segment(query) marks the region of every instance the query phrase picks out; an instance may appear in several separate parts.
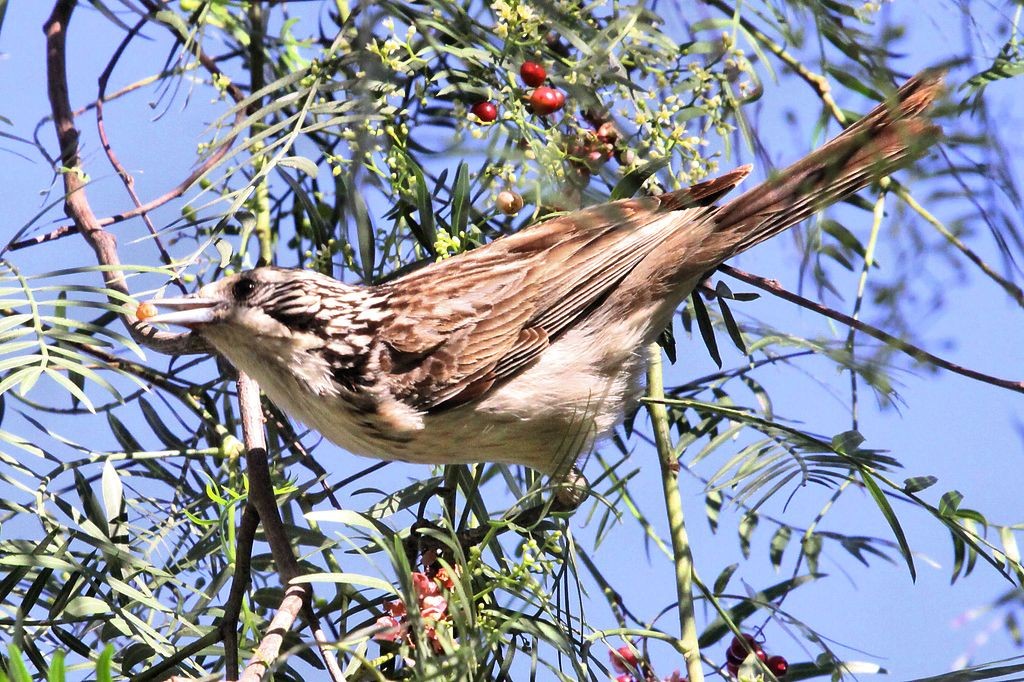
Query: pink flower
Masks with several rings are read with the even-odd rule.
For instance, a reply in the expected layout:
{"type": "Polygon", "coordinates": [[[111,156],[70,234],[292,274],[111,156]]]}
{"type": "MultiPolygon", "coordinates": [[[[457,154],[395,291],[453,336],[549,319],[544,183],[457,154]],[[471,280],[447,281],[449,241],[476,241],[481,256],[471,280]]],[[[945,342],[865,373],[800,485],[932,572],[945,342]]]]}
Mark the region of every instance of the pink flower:
{"type": "Polygon", "coordinates": [[[444,620],[447,616],[447,609],[448,605],[446,600],[443,596],[437,595],[421,597],[420,602],[420,609],[423,619],[437,621],[444,620]]]}
{"type": "Polygon", "coordinates": [[[406,626],[393,616],[386,615],[378,618],[375,625],[380,629],[372,638],[381,641],[400,642],[406,634],[406,626]]]}
{"type": "Polygon", "coordinates": [[[449,571],[450,570],[442,566],[436,573],[434,579],[435,583],[443,587],[448,590],[454,589],[455,577],[459,574],[457,569],[449,571]]]}
{"type": "Polygon", "coordinates": [[[425,574],[421,572],[413,572],[411,575],[413,585],[418,597],[421,599],[425,596],[432,596],[439,594],[439,589],[436,583],[425,574]]]}
{"type": "Polygon", "coordinates": [[[395,600],[384,605],[390,615],[396,618],[406,617],[407,611],[405,604],[400,600],[395,600]]]}
{"type": "Polygon", "coordinates": [[[632,675],[628,673],[622,673],[615,678],[615,682],[636,682],[632,675]]]}

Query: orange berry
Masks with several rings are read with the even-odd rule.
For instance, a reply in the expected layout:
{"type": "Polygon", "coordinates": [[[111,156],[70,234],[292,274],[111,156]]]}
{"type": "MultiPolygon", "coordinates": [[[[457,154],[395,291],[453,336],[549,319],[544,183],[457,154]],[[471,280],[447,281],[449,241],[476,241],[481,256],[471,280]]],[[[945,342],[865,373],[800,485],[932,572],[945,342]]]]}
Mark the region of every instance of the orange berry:
{"type": "Polygon", "coordinates": [[[158,311],[155,305],[149,302],[143,302],[136,308],[136,316],[141,322],[157,315],[158,311]]]}

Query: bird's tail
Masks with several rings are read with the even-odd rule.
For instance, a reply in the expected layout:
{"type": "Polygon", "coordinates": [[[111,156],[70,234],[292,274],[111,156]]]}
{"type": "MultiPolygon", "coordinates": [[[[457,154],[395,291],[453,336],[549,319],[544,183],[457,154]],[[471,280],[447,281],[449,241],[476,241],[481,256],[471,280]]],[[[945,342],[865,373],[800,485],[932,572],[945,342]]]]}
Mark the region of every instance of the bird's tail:
{"type": "Polygon", "coordinates": [[[943,71],[929,70],[919,74],[908,81],[888,100],[880,104],[823,146],[762,183],[725,204],[715,215],[715,229],[710,239],[719,243],[708,250],[720,254],[724,260],[770,238],[827,206],[849,196],[871,183],[918,159],[941,136],[941,129],[930,121],[928,111],[942,89],[943,71]]]}

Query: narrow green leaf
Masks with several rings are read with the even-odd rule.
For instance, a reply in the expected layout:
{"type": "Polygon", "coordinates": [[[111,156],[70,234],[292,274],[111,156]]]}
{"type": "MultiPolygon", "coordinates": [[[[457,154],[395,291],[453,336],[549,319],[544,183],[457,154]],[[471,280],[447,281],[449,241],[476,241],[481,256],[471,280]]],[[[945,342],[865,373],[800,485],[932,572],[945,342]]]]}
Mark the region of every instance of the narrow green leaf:
{"type": "Polygon", "coordinates": [[[51,653],[51,659],[47,675],[47,682],[66,682],[65,653],[63,649],[57,649],[51,653]]]}
{"type": "Polygon", "coordinates": [[[939,504],[939,512],[942,516],[949,517],[954,517],[964,496],[958,491],[952,490],[945,493],[941,498],[939,504]]]}
{"type": "Polygon", "coordinates": [[[112,609],[110,604],[103,600],[98,598],[82,595],[71,600],[66,606],[63,612],[73,617],[84,617],[93,616],[110,613],[112,609]]]}
{"type": "Polygon", "coordinates": [[[213,244],[219,256],[219,268],[226,268],[231,262],[234,253],[232,244],[225,239],[215,238],[213,244]]]}
{"type": "Polygon", "coordinates": [[[723,569],[714,582],[713,592],[716,596],[720,596],[725,590],[731,578],[738,568],[740,564],[734,563],[723,569]]]}
{"type": "Polygon", "coordinates": [[[163,419],[156,411],[154,407],[144,398],[140,397],[138,403],[146,422],[157,437],[166,448],[170,450],[182,450],[186,449],[185,443],[178,438],[166,425],[163,419]]]}
{"type": "Polygon", "coordinates": [[[723,505],[723,496],[719,490],[710,490],[705,497],[705,508],[706,516],[708,520],[710,528],[713,533],[717,532],[720,513],[723,505]]]}
{"type": "Polygon", "coordinates": [[[95,407],[82,388],[85,380],[83,376],[72,372],[69,376],[65,376],[62,372],[54,370],[50,368],[45,368],[45,374],[57,383],[64,387],[72,397],[72,405],[76,407],[79,402],[91,413],[95,413],[95,407]]]}
{"type": "Polygon", "coordinates": [[[749,513],[744,515],[739,524],[738,531],[740,542],[740,547],[744,558],[750,558],[751,541],[751,537],[758,524],[759,519],[757,514],[749,513]]]}
{"type": "Polygon", "coordinates": [[[114,650],[113,645],[107,644],[97,660],[96,669],[96,678],[97,682],[112,682],[112,666],[114,654],[114,650]]]}
{"type": "Polygon", "coordinates": [[[412,157],[407,154],[408,164],[416,183],[416,193],[417,209],[419,220],[418,224],[410,222],[414,235],[423,247],[432,255],[436,255],[434,247],[437,238],[436,233],[434,213],[430,191],[421,168],[412,157]]]}
{"type": "Polygon", "coordinates": [[[787,526],[780,526],[773,536],[770,545],[770,560],[777,572],[780,569],[783,555],[785,550],[789,543],[792,536],[792,529],[787,526]]]}
{"type": "Polygon", "coordinates": [[[664,158],[653,161],[630,172],[619,181],[613,189],[610,195],[610,200],[615,200],[633,197],[650,177],[669,164],[671,158],[664,158]]]}
{"type": "Polygon", "coordinates": [[[174,30],[180,38],[187,40],[189,35],[189,30],[183,19],[175,12],[168,10],[156,11],[155,18],[156,20],[167,25],[174,30]]]}
{"type": "Polygon", "coordinates": [[[144,452],[145,450],[134,437],[124,424],[116,417],[111,412],[107,412],[107,421],[113,435],[125,452],[129,453],[144,452]]]}
{"type": "Polygon", "coordinates": [[[934,476],[919,476],[905,479],[903,491],[910,494],[919,492],[932,486],[939,480],[934,476]]]}
{"type": "Polygon", "coordinates": [[[807,561],[809,571],[813,574],[818,572],[818,561],[823,545],[821,536],[816,533],[812,533],[809,535],[805,535],[802,539],[802,550],[807,561]]]}
{"type": "Polygon", "coordinates": [[[318,173],[318,167],[316,163],[310,159],[300,156],[288,156],[278,160],[278,164],[282,166],[294,168],[298,170],[312,178],[316,178],[318,173]]]}
{"type": "Polygon", "coordinates": [[[293,578],[294,583],[335,583],[368,587],[374,590],[381,591],[387,594],[399,595],[392,584],[379,578],[351,573],[343,572],[336,573],[314,573],[306,574],[293,578]]]}
{"type": "Polygon", "coordinates": [[[18,647],[11,643],[8,647],[8,663],[10,678],[12,682],[32,682],[32,677],[27,668],[26,664],[18,647]]]}
{"type": "Polygon", "coordinates": [[[670,324],[658,336],[657,342],[664,352],[671,365],[675,364],[677,359],[677,350],[675,341],[674,332],[670,324]]]}
{"type": "Polygon", "coordinates": [[[715,337],[713,326],[710,317],[699,292],[695,290],[690,297],[693,304],[695,315],[702,338],[711,357],[718,367],[722,368],[722,362],[715,337]]]}
{"type": "MultiPolygon", "coordinates": [[[[736,606],[728,610],[727,614],[732,624],[738,627],[745,619],[760,609],[762,604],[767,604],[776,600],[804,585],[822,576],[811,574],[807,574],[783,581],[767,588],[750,598],[744,600],[736,606]]],[[[701,634],[698,641],[701,648],[710,646],[733,632],[726,621],[719,615],[701,634]]]]}
{"type": "Polygon", "coordinates": [[[742,333],[727,303],[725,298],[719,298],[719,307],[728,333],[734,344],[741,353],[747,354],[746,345],[742,333]]]}
{"type": "Polygon", "coordinates": [[[895,513],[885,496],[866,469],[860,469],[859,473],[862,481],[892,530],[908,567],[912,580],[916,581],[916,570],[912,553],[903,530],[895,513]]]}
{"type": "Polygon", "coordinates": [[[113,523],[121,516],[123,501],[123,484],[119,475],[111,460],[107,459],[103,465],[101,480],[102,497],[108,523],[113,523]]]}
{"type": "Polygon", "coordinates": [[[451,214],[451,228],[456,234],[464,232],[468,224],[469,210],[469,176],[468,165],[461,161],[457,169],[452,197],[451,214]]]}
{"type": "Polygon", "coordinates": [[[838,453],[852,455],[865,440],[864,436],[855,430],[850,430],[839,434],[833,437],[831,444],[832,448],[838,453]]]}

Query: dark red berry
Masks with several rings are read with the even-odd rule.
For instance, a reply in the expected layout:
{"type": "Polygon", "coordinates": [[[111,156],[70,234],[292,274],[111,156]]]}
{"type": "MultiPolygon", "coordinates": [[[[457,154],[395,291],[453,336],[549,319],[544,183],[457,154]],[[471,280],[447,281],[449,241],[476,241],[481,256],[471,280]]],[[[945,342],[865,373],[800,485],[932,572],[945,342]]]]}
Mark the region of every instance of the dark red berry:
{"type": "Polygon", "coordinates": [[[769,670],[778,678],[785,676],[789,669],[788,661],[782,656],[776,655],[767,659],[766,664],[769,670]]]}
{"type": "Polygon", "coordinates": [[[734,637],[726,654],[731,655],[741,663],[746,658],[750,649],[756,652],[762,648],[756,640],[754,636],[748,633],[742,633],[742,639],[739,637],[734,637]]]}
{"type": "Polygon", "coordinates": [[[543,116],[553,113],[559,110],[563,107],[565,100],[565,95],[560,90],[545,86],[535,88],[530,95],[529,101],[534,113],[543,116]]]}
{"type": "Polygon", "coordinates": [[[488,123],[495,121],[498,114],[498,110],[496,105],[489,101],[481,101],[474,104],[469,111],[483,122],[488,123]]]}
{"type": "Polygon", "coordinates": [[[547,76],[545,68],[541,64],[531,61],[525,61],[520,68],[520,75],[524,83],[530,87],[537,87],[543,85],[547,76]]]}
{"type": "Polygon", "coordinates": [[[731,662],[727,662],[726,669],[729,675],[736,677],[738,674],[739,664],[735,664],[731,662]]]}

